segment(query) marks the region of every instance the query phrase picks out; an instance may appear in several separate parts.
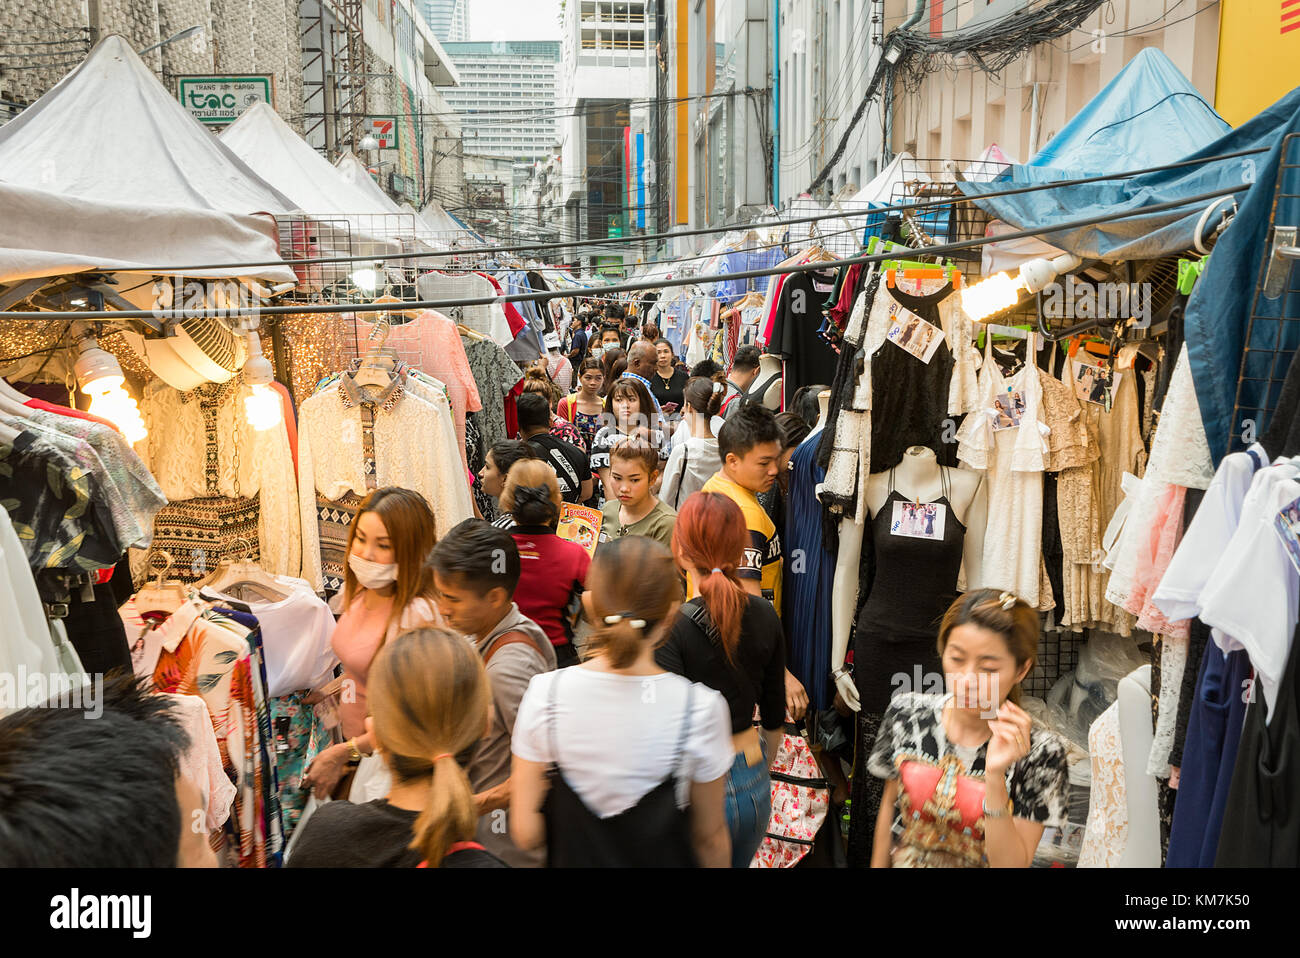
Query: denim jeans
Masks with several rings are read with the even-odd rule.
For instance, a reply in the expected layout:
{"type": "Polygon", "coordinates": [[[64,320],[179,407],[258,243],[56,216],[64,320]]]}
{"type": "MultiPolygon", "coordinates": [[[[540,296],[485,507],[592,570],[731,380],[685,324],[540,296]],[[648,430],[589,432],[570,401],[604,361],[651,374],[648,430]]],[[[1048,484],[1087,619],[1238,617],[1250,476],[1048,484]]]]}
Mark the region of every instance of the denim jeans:
{"type": "Polygon", "coordinates": [[[725,810],[732,843],[732,868],[747,868],[766,835],[771,809],[770,780],[765,759],[752,766],[748,766],[744,754],[737,754],[725,783],[725,810]]]}

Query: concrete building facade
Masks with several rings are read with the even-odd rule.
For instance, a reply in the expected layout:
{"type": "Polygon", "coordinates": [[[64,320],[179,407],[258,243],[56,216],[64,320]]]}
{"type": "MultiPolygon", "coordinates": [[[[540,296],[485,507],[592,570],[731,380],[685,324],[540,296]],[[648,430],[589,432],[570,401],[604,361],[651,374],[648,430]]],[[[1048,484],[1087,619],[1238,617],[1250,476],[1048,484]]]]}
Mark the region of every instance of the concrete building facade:
{"type": "Polygon", "coordinates": [[[442,92],[449,106],[459,113],[467,150],[474,154],[533,160],[552,155],[558,142],[556,114],[561,52],[560,41],[492,41],[443,44],[456,67],[461,83],[442,92]]]}

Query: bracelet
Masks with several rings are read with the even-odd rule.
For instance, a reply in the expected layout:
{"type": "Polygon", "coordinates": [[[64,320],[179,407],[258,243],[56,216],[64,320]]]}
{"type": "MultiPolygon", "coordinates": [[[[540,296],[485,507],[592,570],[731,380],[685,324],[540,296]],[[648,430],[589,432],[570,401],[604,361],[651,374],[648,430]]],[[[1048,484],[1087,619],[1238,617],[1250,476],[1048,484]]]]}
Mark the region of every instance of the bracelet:
{"type": "Polygon", "coordinates": [[[986,800],[982,800],[982,810],[985,818],[996,819],[1012,816],[1013,806],[1012,802],[1009,798],[1006,806],[1003,810],[991,811],[988,807],[986,800]]]}
{"type": "Polygon", "coordinates": [[[842,676],[845,676],[849,674],[847,670],[843,665],[838,668],[833,670],[831,673],[832,679],[837,679],[842,676]]]}
{"type": "Polygon", "coordinates": [[[363,756],[356,744],[355,738],[349,740],[345,743],[349,750],[349,764],[359,764],[363,756]]]}

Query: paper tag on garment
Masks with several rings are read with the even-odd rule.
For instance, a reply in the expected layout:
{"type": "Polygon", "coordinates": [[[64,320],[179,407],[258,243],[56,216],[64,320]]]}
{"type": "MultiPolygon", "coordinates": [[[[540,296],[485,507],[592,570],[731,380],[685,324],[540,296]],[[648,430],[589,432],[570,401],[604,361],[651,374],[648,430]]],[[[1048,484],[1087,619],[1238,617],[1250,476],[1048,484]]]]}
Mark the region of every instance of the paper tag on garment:
{"type": "Polygon", "coordinates": [[[1022,392],[1016,391],[1007,391],[994,397],[994,406],[989,412],[994,432],[1019,427],[1025,411],[1025,403],[1022,392]]]}
{"type": "Polygon", "coordinates": [[[1300,499],[1297,499],[1281,509],[1274,519],[1274,529],[1286,549],[1289,558],[1296,571],[1300,574],[1300,499]]]}
{"type": "Polygon", "coordinates": [[[928,364],[944,337],[943,331],[909,310],[892,302],[890,306],[890,324],[886,339],[928,364]]]}
{"type": "Polygon", "coordinates": [[[896,536],[935,540],[943,540],[946,520],[947,508],[944,503],[917,503],[902,501],[895,501],[891,518],[890,534],[896,536]]]}

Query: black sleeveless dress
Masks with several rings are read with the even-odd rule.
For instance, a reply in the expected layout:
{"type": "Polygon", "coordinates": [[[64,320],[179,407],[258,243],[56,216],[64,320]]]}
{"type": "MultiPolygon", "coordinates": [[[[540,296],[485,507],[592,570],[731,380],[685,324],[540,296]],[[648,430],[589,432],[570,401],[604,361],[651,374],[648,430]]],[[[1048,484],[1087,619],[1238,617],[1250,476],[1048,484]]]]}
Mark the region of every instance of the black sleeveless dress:
{"type": "Polygon", "coordinates": [[[551,750],[555,762],[550,774],[550,785],[542,810],[546,821],[547,867],[697,867],[691,836],[689,809],[679,809],[676,798],[676,784],[691,722],[694,686],[688,692],[671,773],[629,809],[604,819],[592,812],[564,777],[555,737],[554,711],[559,678],[552,682],[549,701],[551,714],[551,750]]]}
{"type": "Polygon", "coordinates": [[[895,502],[909,502],[894,489],[894,470],[890,470],[889,495],[872,520],[876,570],[870,592],[857,618],[854,640],[854,674],[863,712],[884,713],[895,691],[942,692],[943,688],[916,687],[918,665],[922,683],[941,673],[937,647],[938,626],[945,611],[957,595],[956,586],[962,560],[965,528],[955,517],[950,502],[949,470],[940,466],[942,497],[934,502],[946,510],[942,539],[930,539],[897,534],[891,529],[895,502]]]}
{"type": "Polygon", "coordinates": [[[847,855],[849,867],[869,867],[877,817],[883,795],[884,781],[872,776],[865,765],[892,695],[899,691],[942,692],[941,662],[937,650],[938,627],[942,616],[956,596],[966,528],[955,517],[950,504],[949,468],[940,466],[942,497],[934,502],[946,508],[943,539],[928,539],[892,534],[894,503],[909,501],[894,490],[894,470],[890,469],[889,496],[872,520],[875,570],[868,597],[858,616],[853,639],[853,674],[861,702],[856,724],[855,757],[851,791],[852,807],[847,855]]]}

